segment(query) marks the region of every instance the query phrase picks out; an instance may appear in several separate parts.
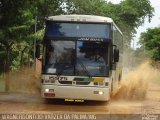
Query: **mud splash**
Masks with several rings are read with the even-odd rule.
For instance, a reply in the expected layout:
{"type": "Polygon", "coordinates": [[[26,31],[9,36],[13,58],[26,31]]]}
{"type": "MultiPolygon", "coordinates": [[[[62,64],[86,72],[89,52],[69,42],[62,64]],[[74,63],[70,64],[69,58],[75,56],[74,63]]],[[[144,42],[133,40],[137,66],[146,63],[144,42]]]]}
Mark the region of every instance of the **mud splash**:
{"type": "MultiPolygon", "coordinates": [[[[113,93],[113,100],[144,100],[146,96],[147,90],[150,83],[156,83],[160,84],[160,71],[159,71],[151,66],[150,62],[145,62],[138,67],[124,75],[120,85],[119,89],[113,93]]],[[[32,68],[25,68],[19,71],[20,72],[12,73],[10,75],[10,91],[8,92],[13,92],[28,93],[40,95],[40,82],[41,84],[40,74],[36,75],[35,70],[32,68]]]]}
{"type": "Polygon", "coordinates": [[[126,75],[124,75],[123,80],[121,82],[120,87],[113,95],[113,99],[133,100],[144,100],[146,96],[147,90],[150,83],[157,81],[160,77],[160,72],[156,69],[153,68],[150,64],[150,62],[146,62],[144,63],[138,67],[131,71],[126,75]]]}
{"type": "Polygon", "coordinates": [[[35,94],[39,94],[40,92],[40,75],[37,75],[34,69],[32,68],[24,68],[20,70],[20,71],[12,73],[10,73],[10,85],[9,92],[24,93],[35,94]]]}

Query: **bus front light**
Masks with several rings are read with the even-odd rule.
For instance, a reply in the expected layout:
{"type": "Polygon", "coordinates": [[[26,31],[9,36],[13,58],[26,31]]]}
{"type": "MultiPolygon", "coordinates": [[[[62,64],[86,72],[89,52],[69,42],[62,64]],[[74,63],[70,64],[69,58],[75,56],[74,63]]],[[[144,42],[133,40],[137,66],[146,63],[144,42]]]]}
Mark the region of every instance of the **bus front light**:
{"type": "Polygon", "coordinates": [[[99,86],[103,86],[105,84],[103,82],[99,82],[99,86]]]}
{"type": "Polygon", "coordinates": [[[103,95],[103,91],[99,91],[99,95],[103,95]]]}
{"type": "Polygon", "coordinates": [[[54,89],[45,89],[46,94],[47,93],[50,92],[54,92],[54,89]]]}
{"type": "Polygon", "coordinates": [[[45,80],[45,83],[50,83],[50,80],[45,80]]]}
{"type": "Polygon", "coordinates": [[[102,91],[94,91],[94,95],[95,94],[103,95],[105,93],[102,91]]]}
{"type": "Polygon", "coordinates": [[[49,92],[49,89],[45,89],[45,92],[49,92]]]}
{"type": "Polygon", "coordinates": [[[93,84],[98,86],[98,82],[93,82],[95,83],[93,84]]]}

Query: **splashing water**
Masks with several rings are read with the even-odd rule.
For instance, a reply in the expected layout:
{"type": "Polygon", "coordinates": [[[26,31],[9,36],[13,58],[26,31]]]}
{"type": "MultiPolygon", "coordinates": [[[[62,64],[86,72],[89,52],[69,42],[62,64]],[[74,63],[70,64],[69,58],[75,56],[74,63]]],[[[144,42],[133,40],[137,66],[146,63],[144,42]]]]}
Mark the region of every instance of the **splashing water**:
{"type": "Polygon", "coordinates": [[[160,74],[160,72],[152,67],[149,62],[146,62],[144,63],[128,73],[128,74],[124,76],[122,82],[121,80],[120,88],[114,93],[113,94],[113,99],[119,99],[136,100],[141,100],[145,99],[147,91],[149,84],[150,83],[159,79],[160,77],[159,72],[160,74]]]}
{"type": "Polygon", "coordinates": [[[23,68],[23,69],[17,72],[13,73],[10,74],[10,92],[28,93],[35,94],[39,94],[40,92],[40,77],[39,75],[37,76],[36,77],[36,73],[34,69],[32,68],[23,68]]]}

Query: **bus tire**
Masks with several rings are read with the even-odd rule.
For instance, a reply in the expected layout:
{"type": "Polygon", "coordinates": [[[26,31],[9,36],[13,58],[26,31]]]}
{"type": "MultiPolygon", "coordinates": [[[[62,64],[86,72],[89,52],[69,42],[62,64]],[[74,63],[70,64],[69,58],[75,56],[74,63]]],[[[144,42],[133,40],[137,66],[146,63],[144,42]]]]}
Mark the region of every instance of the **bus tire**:
{"type": "Polygon", "coordinates": [[[118,78],[118,83],[120,86],[120,83],[122,79],[122,75],[120,74],[118,78]]]}
{"type": "Polygon", "coordinates": [[[52,103],[53,101],[53,99],[49,98],[45,98],[45,103],[52,103]]]}
{"type": "Polygon", "coordinates": [[[112,98],[113,90],[113,81],[111,82],[110,95],[110,100],[112,98]]]}

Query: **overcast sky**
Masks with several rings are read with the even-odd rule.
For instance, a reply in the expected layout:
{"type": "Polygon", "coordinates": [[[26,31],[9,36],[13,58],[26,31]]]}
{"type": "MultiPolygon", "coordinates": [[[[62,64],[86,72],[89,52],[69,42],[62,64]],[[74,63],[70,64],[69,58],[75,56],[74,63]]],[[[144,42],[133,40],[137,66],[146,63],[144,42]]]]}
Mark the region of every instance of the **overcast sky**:
{"type": "MultiPolygon", "coordinates": [[[[141,26],[137,29],[137,33],[136,36],[133,41],[134,41],[134,45],[132,41],[132,47],[137,48],[138,47],[137,43],[139,39],[140,35],[140,33],[146,31],[148,27],[149,28],[153,28],[159,26],[160,26],[160,0],[150,0],[151,4],[154,8],[155,9],[154,16],[149,24],[148,20],[146,20],[143,26],[141,26]]],[[[118,3],[122,0],[107,0],[110,1],[113,3],[118,3]]]]}

